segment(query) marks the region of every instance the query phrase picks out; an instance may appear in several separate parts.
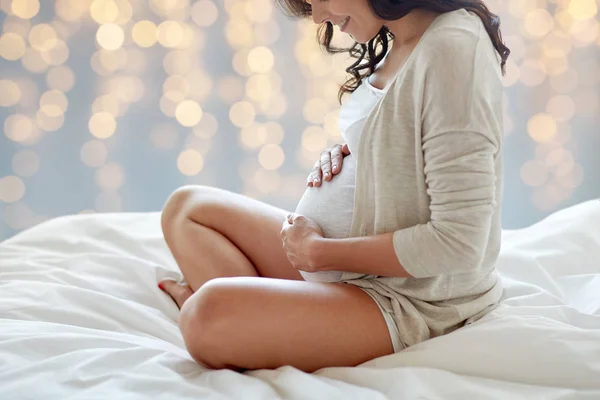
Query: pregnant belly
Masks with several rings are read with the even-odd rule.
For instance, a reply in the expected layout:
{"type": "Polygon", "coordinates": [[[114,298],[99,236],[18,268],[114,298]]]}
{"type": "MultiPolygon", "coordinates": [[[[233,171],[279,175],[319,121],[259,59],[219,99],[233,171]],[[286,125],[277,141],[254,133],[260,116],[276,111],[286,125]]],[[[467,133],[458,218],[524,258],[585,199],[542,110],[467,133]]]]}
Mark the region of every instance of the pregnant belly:
{"type": "Polygon", "coordinates": [[[351,155],[344,158],[342,169],[340,173],[334,176],[331,181],[322,183],[321,187],[308,187],[297,205],[295,212],[304,215],[318,224],[322,228],[325,238],[345,238],[349,236],[351,227],[353,210],[355,182],[355,161],[351,155]]]}

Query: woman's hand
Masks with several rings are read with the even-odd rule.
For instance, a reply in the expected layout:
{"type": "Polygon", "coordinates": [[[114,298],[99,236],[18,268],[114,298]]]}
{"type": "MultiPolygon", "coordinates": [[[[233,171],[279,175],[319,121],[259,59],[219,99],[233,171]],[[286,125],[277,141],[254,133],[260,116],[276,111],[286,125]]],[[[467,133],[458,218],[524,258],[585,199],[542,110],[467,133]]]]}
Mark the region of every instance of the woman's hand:
{"type": "Polygon", "coordinates": [[[300,214],[291,213],[287,216],[284,222],[280,233],[283,243],[283,247],[287,254],[287,258],[296,269],[308,272],[316,272],[319,266],[315,256],[314,245],[316,241],[323,238],[323,233],[321,229],[315,222],[300,214]]]}
{"type": "Polygon", "coordinates": [[[307,186],[311,187],[313,186],[320,187],[323,180],[328,181],[332,179],[333,175],[337,174],[341,171],[343,158],[351,153],[347,144],[341,145],[336,143],[332,148],[326,149],[322,152],[319,160],[315,164],[313,170],[309,175],[307,181],[307,186]]]}

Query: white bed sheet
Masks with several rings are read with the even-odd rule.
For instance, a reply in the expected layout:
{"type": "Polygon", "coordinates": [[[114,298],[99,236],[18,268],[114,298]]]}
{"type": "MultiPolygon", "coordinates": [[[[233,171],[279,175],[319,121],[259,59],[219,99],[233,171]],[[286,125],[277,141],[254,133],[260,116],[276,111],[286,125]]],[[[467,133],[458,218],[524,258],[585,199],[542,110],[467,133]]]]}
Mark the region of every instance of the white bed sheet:
{"type": "Polygon", "coordinates": [[[155,286],[164,277],[180,278],[180,273],[161,236],[158,213],[99,214],[63,217],[41,224],[0,244],[0,399],[146,399],[158,396],[168,399],[275,399],[596,399],[600,398],[600,201],[593,200],[565,209],[529,228],[504,232],[499,267],[506,288],[500,308],[477,323],[443,337],[419,344],[400,353],[373,360],[355,368],[327,368],[310,375],[290,367],[240,373],[208,370],[194,363],[186,351],[176,323],[178,311],[174,303],[155,286]]]}

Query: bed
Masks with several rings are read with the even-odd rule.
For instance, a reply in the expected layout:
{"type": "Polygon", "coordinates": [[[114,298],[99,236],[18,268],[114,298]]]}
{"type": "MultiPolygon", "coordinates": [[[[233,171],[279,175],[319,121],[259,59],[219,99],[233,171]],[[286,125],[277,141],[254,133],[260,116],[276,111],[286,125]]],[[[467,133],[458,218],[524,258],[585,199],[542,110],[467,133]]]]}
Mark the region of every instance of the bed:
{"type": "Polygon", "coordinates": [[[0,244],[0,399],[146,399],[159,397],[169,399],[518,399],[600,399],[600,201],[592,200],[556,212],[529,228],[503,231],[503,246],[498,266],[506,289],[500,307],[480,321],[451,334],[416,345],[400,353],[376,359],[353,368],[326,368],[309,375],[291,367],[238,373],[226,370],[210,370],[194,363],[186,351],[177,326],[178,309],[172,301],[157,288],[156,282],[164,277],[180,278],[180,273],[161,236],[159,213],[90,214],[60,217],[31,228],[0,244]]]}

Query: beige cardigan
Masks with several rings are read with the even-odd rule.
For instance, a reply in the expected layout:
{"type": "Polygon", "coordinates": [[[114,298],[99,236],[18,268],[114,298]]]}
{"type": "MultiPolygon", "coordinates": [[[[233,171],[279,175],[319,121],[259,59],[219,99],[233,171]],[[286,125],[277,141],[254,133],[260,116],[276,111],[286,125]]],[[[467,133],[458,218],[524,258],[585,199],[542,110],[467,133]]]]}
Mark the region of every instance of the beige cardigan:
{"type": "Polygon", "coordinates": [[[355,202],[351,237],[366,236],[393,232],[394,250],[401,264],[413,278],[383,277],[344,272],[342,281],[367,289],[394,317],[406,346],[449,332],[478,317],[497,304],[502,293],[495,267],[500,247],[502,182],[503,87],[498,55],[481,21],[476,15],[463,9],[438,16],[427,30],[384,96],[368,117],[358,145],[355,202]]]}

